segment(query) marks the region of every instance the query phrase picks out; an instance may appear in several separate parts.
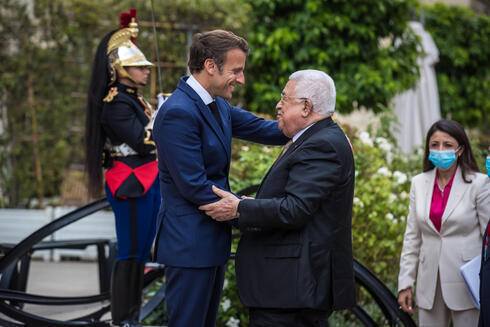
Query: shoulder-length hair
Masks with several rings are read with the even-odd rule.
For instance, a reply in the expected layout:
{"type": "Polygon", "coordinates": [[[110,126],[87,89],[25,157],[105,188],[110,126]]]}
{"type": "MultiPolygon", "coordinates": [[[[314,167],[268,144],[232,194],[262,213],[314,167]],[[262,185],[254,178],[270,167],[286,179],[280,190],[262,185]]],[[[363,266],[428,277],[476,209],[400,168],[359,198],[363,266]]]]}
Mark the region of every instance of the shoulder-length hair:
{"type": "Polygon", "coordinates": [[[445,119],[441,119],[433,124],[429,129],[427,133],[426,139],[423,171],[425,172],[435,168],[434,164],[428,159],[430,151],[429,142],[431,137],[436,131],[440,131],[446,133],[455,139],[460,147],[463,146],[463,151],[461,155],[457,157],[457,161],[462,173],[463,180],[467,183],[471,183],[471,180],[466,179],[467,175],[472,172],[479,172],[479,170],[467,135],[463,127],[456,121],[445,119]]]}

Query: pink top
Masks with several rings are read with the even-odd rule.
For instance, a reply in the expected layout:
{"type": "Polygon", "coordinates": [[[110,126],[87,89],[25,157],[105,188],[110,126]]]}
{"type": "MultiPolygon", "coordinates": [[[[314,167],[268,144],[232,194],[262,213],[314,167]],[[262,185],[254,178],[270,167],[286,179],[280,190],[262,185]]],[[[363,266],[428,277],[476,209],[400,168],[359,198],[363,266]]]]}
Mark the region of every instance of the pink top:
{"type": "Polygon", "coordinates": [[[429,217],[437,231],[440,232],[442,217],[447,204],[448,199],[454,179],[455,173],[457,169],[455,169],[453,175],[446,186],[445,186],[443,191],[440,190],[437,182],[438,170],[436,173],[434,184],[430,213],[429,217]]]}

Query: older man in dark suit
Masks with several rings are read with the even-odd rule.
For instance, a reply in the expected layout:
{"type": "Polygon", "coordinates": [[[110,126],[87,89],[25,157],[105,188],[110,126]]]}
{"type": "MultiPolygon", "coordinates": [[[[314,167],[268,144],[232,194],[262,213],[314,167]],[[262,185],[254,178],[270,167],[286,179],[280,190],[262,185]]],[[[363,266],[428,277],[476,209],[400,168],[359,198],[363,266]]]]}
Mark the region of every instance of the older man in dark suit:
{"type": "Polygon", "coordinates": [[[250,308],[250,325],[254,327],[277,326],[328,326],[327,318],[334,309],[343,309],[355,305],[355,298],[351,230],[352,207],[355,171],[352,150],[347,137],[331,117],[335,106],[335,88],[333,80],[323,72],[315,70],[305,70],[292,73],[276,107],[279,127],[287,137],[292,137],[292,143],[287,145],[265,177],[257,193],[257,199],[237,199],[234,195],[213,186],[213,190],[222,200],[199,208],[218,221],[236,218],[243,234],[238,247],[236,262],[237,283],[240,297],[243,303],[250,308]]]}

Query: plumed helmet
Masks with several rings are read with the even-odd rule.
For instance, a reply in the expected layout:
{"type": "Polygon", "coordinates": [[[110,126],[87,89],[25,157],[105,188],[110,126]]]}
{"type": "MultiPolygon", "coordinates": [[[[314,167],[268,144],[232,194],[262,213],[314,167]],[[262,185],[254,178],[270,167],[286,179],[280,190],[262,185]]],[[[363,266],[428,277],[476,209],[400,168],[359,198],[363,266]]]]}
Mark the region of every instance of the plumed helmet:
{"type": "Polygon", "coordinates": [[[150,61],[149,62],[139,48],[135,44],[138,34],[138,30],[136,16],[136,9],[130,9],[130,13],[121,13],[119,30],[114,33],[110,38],[108,42],[107,50],[110,79],[109,85],[113,84],[116,80],[117,76],[132,79],[124,67],[139,66],[154,66],[150,61]]]}

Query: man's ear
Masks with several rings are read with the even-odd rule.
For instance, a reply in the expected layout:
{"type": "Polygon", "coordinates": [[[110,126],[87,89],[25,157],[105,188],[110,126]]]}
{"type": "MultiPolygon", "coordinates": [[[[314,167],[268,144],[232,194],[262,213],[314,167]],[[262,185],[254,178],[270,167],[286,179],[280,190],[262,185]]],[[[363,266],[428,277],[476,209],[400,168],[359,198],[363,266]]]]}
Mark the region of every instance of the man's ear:
{"type": "Polygon", "coordinates": [[[311,100],[309,99],[304,99],[304,108],[302,110],[302,116],[305,118],[311,114],[313,110],[313,106],[311,100]]]}
{"type": "Polygon", "coordinates": [[[204,68],[209,75],[213,75],[216,73],[217,67],[217,66],[213,59],[209,58],[207,58],[204,63],[204,68]]]}

